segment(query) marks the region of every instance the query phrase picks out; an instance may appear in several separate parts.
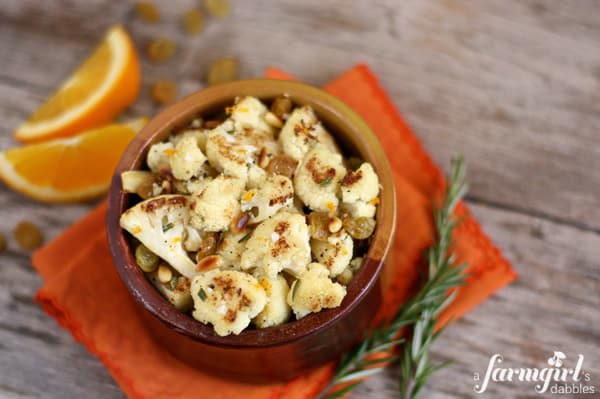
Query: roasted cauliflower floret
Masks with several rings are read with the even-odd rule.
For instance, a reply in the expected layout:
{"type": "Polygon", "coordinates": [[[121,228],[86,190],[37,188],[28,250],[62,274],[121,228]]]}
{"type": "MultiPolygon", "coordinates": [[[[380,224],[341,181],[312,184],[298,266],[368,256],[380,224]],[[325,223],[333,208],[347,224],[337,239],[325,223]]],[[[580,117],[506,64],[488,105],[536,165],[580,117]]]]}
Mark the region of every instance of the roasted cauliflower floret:
{"type": "Polygon", "coordinates": [[[342,201],[346,203],[354,203],[358,201],[368,202],[371,201],[379,195],[379,181],[378,177],[370,163],[364,162],[356,171],[350,171],[346,174],[341,182],[342,201]]]}
{"type": "Polygon", "coordinates": [[[207,159],[198,146],[196,138],[190,135],[180,138],[175,147],[175,151],[170,158],[171,169],[174,177],[180,180],[188,180],[193,177],[197,177],[203,174],[203,167],[207,159]]]}
{"type": "Polygon", "coordinates": [[[293,158],[298,161],[301,161],[310,148],[319,143],[328,148],[331,152],[338,153],[340,152],[330,134],[326,131],[318,120],[313,110],[309,105],[304,107],[296,108],[291,114],[282,128],[279,137],[279,141],[285,154],[293,158]]]}
{"type": "Polygon", "coordinates": [[[340,230],[337,237],[332,237],[327,241],[312,239],[310,243],[313,257],[318,262],[327,267],[332,278],[340,274],[349,264],[352,258],[353,252],[353,239],[349,234],[342,230],[340,230]]]}
{"type": "Polygon", "coordinates": [[[172,135],[169,140],[175,147],[179,141],[185,138],[192,137],[196,140],[197,145],[204,154],[206,150],[206,142],[208,137],[209,129],[195,128],[191,128],[179,133],[172,135]]]}
{"type": "Polygon", "coordinates": [[[266,171],[260,167],[255,164],[248,165],[248,169],[247,182],[246,187],[250,189],[260,187],[264,183],[268,176],[266,171]]]}
{"type": "Polygon", "coordinates": [[[241,256],[244,251],[245,247],[246,236],[252,232],[244,230],[240,232],[227,231],[223,233],[219,242],[219,244],[216,250],[216,254],[221,256],[222,259],[226,268],[239,269],[240,267],[241,256]]]}
{"type": "Polygon", "coordinates": [[[309,232],[303,215],[286,210],[282,210],[275,215],[259,224],[246,242],[246,249],[242,255],[240,264],[243,271],[258,269],[259,274],[272,278],[276,276],[280,271],[284,270],[295,276],[302,274],[310,260],[309,232]]]}
{"type": "Polygon", "coordinates": [[[240,210],[239,199],[244,186],[244,181],[239,178],[221,175],[207,182],[199,194],[193,197],[192,204],[192,211],[191,224],[200,230],[212,232],[226,230],[240,210]]]}
{"type": "Polygon", "coordinates": [[[289,319],[291,313],[291,309],[287,302],[287,296],[289,291],[289,287],[286,280],[283,276],[279,275],[277,277],[270,279],[264,278],[259,281],[265,290],[268,298],[267,303],[264,308],[253,320],[253,324],[260,328],[265,328],[283,324],[289,319]]]}
{"type": "Polygon", "coordinates": [[[333,308],[339,306],[346,294],[346,288],[338,283],[333,282],[329,277],[329,272],[326,267],[318,263],[312,263],[308,265],[307,270],[300,278],[293,283],[287,297],[287,302],[291,307],[298,320],[310,313],[318,312],[325,308],[333,308]]]}
{"type": "Polygon", "coordinates": [[[251,320],[263,310],[267,302],[267,294],[255,277],[239,271],[215,269],[198,275],[192,280],[191,292],[194,303],[193,317],[200,322],[212,324],[216,333],[221,336],[232,334],[238,334],[248,326],[251,320]]]}
{"type": "Polygon", "coordinates": [[[359,201],[352,203],[342,203],[340,206],[340,210],[342,213],[346,213],[355,218],[363,217],[372,218],[375,216],[377,207],[370,202],[359,201]]]}
{"type": "Polygon", "coordinates": [[[186,312],[191,309],[193,303],[190,291],[190,284],[191,280],[183,276],[174,277],[174,282],[163,283],[159,281],[157,274],[158,269],[153,272],[147,274],[151,282],[162,295],[177,309],[181,311],[186,312]]]}
{"type": "Polygon", "coordinates": [[[272,127],[265,121],[264,117],[268,110],[266,106],[259,100],[257,98],[248,96],[240,99],[233,107],[231,115],[231,119],[236,122],[239,127],[244,128],[257,129],[268,133],[272,135],[274,132],[272,127]]]}
{"type": "Polygon", "coordinates": [[[294,177],[294,189],[299,198],[311,209],[316,211],[327,212],[334,214],[338,206],[339,202],[337,195],[339,184],[346,174],[346,170],[342,163],[342,159],[341,155],[333,153],[323,146],[318,145],[307,153],[301,163],[294,177]]]}
{"type": "Polygon", "coordinates": [[[362,265],[363,261],[363,257],[358,257],[351,260],[349,265],[336,277],[337,282],[343,285],[347,286],[352,280],[362,265]]]}
{"type": "Polygon", "coordinates": [[[190,278],[196,274],[195,265],[189,257],[183,246],[185,229],[189,222],[189,198],[181,195],[162,195],[139,203],[123,213],[120,218],[120,226],[125,229],[154,253],[166,261],[181,274],[190,278]]]}
{"type": "Polygon", "coordinates": [[[170,142],[162,142],[154,144],[150,148],[147,157],[147,164],[150,170],[156,173],[162,172],[160,170],[170,169],[170,160],[171,156],[175,153],[174,145],[170,142]]]}
{"type": "Polygon", "coordinates": [[[245,192],[241,197],[241,210],[246,212],[256,207],[256,211],[251,213],[250,223],[255,223],[260,222],[275,214],[281,208],[292,205],[293,201],[294,193],[292,182],[289,178],[281,175],[276,175],[268,177],[260,187],[245,192]]]}

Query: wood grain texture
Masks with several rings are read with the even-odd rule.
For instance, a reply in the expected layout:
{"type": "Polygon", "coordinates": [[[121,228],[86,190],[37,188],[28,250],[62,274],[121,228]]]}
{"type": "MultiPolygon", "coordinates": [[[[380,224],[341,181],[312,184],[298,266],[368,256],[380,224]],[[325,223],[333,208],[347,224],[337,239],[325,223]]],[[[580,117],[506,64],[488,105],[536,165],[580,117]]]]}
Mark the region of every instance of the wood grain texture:
{"type": "MultiPolygon", "coordinates": [[[[520,279],[450,327],[434,347],[434,359],[454,358],[457,363],[433,376],[422,397],[438,399],[476,397],[473,391],[473,372],[483,372],[492,353],[503,353],[506,362],[517,366],[542,367],[553,350],[561,350],[571,358],[581,352],[600,392],[600,207],[600,34],[599,2],[595,0],[488,0],[326,1],[232,1],[232,15],[224,20],[209,19],[202,35],[188,38],[181,29],[180,15],[197,2],[186,0],[159,3],[164,20],[159,25],[145,25],[133,17],[131,3],[104,0],[70,1],[1,0],[0,5],[0,130],[0,150],[15,144],[9,135],[92,49],[108,26],[122,22],[132,34],[141,51],[153,37],[166,36],[178,41],[177,59],[160,66],[143,61],[143,91],[138,101],[124,116],[151,115],[159,109],[148,98],[149,85],[159,77],[178,81],[182,95],[203,87],[202,79],[211,60],[228,55],[240,58],[242,77],[260,76],[268,65],[278,66],[313,84],[323,84],[357,62],[366,62],[373,68],[403,114],[437,162],[445,166],[456,152],[466,155],[471,186],[469,201],[475,214],[521,275],[520,279]]],[[[0,255],[0,398],[118,398],[123,396],[101,364],[42,312],[31,299],[42,282],[29,265],[29,253],[19,250],[10,238],[8,250],[0,255]]],[[[0,232],[8,236],[19,219],[28,219],[40,224],[49,240],[93,206],[46,206],[26,199],[2,186],[0,190],[0,232]]],[[[352,395],[356,398],[396,398],[396,370],[392,369],[367,381],[352,395]]],[[[536,398],[532,385],[520,383],[492,384],[486,397],[509,398],[536,398]]]]}

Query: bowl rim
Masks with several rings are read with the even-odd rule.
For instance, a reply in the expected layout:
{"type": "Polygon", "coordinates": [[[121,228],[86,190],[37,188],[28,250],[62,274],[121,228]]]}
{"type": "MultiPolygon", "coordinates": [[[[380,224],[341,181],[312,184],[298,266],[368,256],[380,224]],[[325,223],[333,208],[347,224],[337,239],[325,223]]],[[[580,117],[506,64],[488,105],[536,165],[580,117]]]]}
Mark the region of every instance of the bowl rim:
{"type": "Polygon", "coordinates": [[[233,348],[265,347],[285,344],[325,330],[350,313],[368,293],[379,279],[387,255],[392,244],[396,225],[396,196],[391,167],[380,142],[365,121],[347,105],[332,95],[316,87],[304,83],[271,79],[248,79],[216,85],[193,93],[169,106],[154,116],[127,147],[113,175],[109,195],[106,222],[110,250],[117,270],[123,282],[136,301],[155,317],[170,328],[197,341],[220,347],[233,348]],[[378,207],[376,229],[360,270],[347,287],[347,294],[339,307],[310,314],[304,318],[270,328],[244,330],[238,335],[218,336],[210,324],[204,324],[177,310],[160,295],[136,264],[127,238],[128,233],[119,226],[119,219],[132,195],[122,192],[120,175],[123,171],[137,169],[142,164],[151,145],[168,137],[173,129],[187,124],[190,120],[211,108],[218,108],[229,103],[237,96],[252,95],[262,99],[271,99],[283,93],[289,94],[295,104],[312,106],[319,117],[326,125],[335,119],[338,126],[330,132],[340,144],[339,130],[343,130],[345,138],[351,141],[355,151],[374,166],[379,177],[381,186],[380,202],[378,207]],[[358,141],[364,141],[368,144],[359,152],[358,141]]]}

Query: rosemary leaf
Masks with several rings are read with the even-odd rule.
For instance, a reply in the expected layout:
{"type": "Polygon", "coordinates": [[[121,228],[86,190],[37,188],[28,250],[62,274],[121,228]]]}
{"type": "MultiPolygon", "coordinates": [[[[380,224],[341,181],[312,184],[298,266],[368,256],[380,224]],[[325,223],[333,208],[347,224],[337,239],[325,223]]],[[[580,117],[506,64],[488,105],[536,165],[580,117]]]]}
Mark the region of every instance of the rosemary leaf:
{"type": "Polygon", "coordinates": [[[467,187],[464,182],[463,161],[461,156],[452,162],[452,172],[448,177],[446,190],[441,204],[433,210],[435,233],[434,241],[423,256],[427,263],[426,271],[422,272],[424,281],[422,286],[415,296],[401,306],[390,320],[382,322],[379,326],[367,333],[362,343],[353,349],[342,358],[330,383],[318,397],[322,399],[334,399],[342,397],[356,387],[366,378],[380,371],[396,358],[400,362],[399,390],[401,399],[414,399],[425,385],[429,376],[449,363],[432,364],[428,356],[430,348],[444,328],[436,331],[437,316],[454,300],[456,294],[455,288],[464,285],[466,276],[464,272],[466,265],[455,265],[455,256],[451,253],[453,229],[462,221],[454,218],[453,213],[457,204],[466,193],[467,187]],[[409,337],[407,341],[398,338],[406,329],[409,337]],[[393,353],[394,348],[401,348],[401,354],[397,357],[393,353]],[[340,390],[336,390],[337,385],[353,382],[340,390]],[[371,355],[384,352],[385,356],[378,358],[371,355]]]}

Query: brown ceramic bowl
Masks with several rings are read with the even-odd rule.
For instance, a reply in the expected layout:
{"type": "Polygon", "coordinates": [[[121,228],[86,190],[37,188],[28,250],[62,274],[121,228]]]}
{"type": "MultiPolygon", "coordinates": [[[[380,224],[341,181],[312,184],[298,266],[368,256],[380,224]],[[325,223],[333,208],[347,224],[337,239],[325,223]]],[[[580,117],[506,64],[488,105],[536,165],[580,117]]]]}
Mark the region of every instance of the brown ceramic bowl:
{"type": "Polygon", "coordinates": [[[391,169],[380,143],[365,122],[345,104],[320,89],[305,84],[277,80],[257,79],[229,83],[202,90],[175,103],[160,113],[150,121],[127,148],[114,174],[110,190],[107,226],[110,247],[116,267],[124,283],[140,306],[140,313],[157,340],[157,344],[165,347],[177,357],[196,367],[231,378],[255,382],[290,379],[312,368],[339,357],[361,338],[381,302],[381,290],[380,275],[393,237],[396,214],[396,202],[391,169]],[[377,215],[377,226],[362,267],[348,287],[346,297],[338,308],[325,310],[282,325],[265,329],[249,329],[240,334],[221,337],[215,334],[211,325],[202,324],[171,306],[151,285],[135,262],[128,233],[119,227],[119,216],[137,201],[136,196],[122,192],[120,175],[123,171],[144,168],[147,151],[152,144],[166,139],[174,127],[184,126],[195,117],[209,115],[222,110],[237,96],[251,95],[268,101],[283,93],[288,93],[296,105],[310,105],[347,155],[358,155],[373,165],[379,177],[382,188],[377,215]]]}

